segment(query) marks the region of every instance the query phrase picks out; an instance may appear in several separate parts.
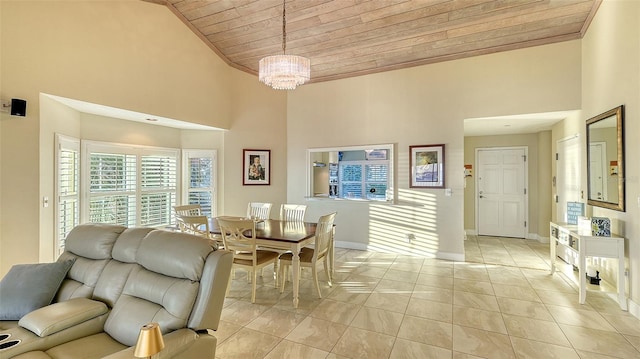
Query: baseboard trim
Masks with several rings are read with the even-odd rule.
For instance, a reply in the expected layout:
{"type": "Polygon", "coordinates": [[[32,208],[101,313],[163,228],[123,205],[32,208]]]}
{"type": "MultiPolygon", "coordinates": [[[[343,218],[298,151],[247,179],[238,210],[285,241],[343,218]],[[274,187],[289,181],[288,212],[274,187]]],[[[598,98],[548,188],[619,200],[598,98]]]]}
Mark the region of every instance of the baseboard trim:
{"type": "Polygon", "coordinates": [[[366,251],[367,249],[367,245],[362,243],[349,242],[343,241],[335,241],[335,247],[347,249],[361,250],[366,251]]]}
{"type": "Polygon", "coordinates": [[[538,236],[537,241],[544,244],[548,244],[550,241],[550,237],[542,237],[538,236]]]}
{"type": "Polygon", "coordinates": [[[477,235],[477,231],[474,229],[466,229],[464,230],[466,235],[477,235]]]}
{"type": "Polygon", "coordinates": [[[465,259],[465,255],[464,253],[460,253],[444,252],[438,251],[436,254],[436,258],[440,259],[463,262],[465,259]]]}
{"type": "MultiPolygon", "coordinates": [[[[640,319],[640,305],[639,305],[632,300],[627,298],[628,302],[628,312],[635,317],[639,319],[640,319]]],[[[610,295],[613,299],[617,301],[618,300],[617,293],[610,293],[610,295]]]]}

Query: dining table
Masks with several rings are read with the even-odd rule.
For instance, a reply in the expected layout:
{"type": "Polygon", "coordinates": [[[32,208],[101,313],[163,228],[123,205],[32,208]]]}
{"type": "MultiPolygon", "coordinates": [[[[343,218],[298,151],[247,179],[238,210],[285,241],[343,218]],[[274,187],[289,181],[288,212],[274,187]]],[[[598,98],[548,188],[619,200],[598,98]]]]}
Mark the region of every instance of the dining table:
{"type": "MultiPolygon", "coordinates": [[[[256,245],[279,250],[289,250],[292,254],[292,271],[293,293],[293,307],[297,309],[299,302],[300,257],[299,256],[300,250],[304,247],[311,244],[315,241],[315,236],[317,223],[307,222],[267,219],[265,220],[256,220],[255,233],[256,231],[256,245]]],[[[209,225],[211,233],[220,235],[221,231],[215,218],[211,218],[209,225]]],[[[333,264],[333,251],[330,250],[329,262],[333,264]]]]}

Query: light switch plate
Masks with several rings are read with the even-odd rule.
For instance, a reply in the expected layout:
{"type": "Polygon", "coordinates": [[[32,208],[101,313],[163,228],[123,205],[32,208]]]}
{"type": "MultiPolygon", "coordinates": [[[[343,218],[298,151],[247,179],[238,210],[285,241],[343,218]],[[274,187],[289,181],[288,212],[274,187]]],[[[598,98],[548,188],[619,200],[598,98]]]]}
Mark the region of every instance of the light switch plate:
{"type": "Polygon", "coordinates": [[[452,189],[450,188],[446,188],[445,191],[445,196],[452,196],[452,189]]]}

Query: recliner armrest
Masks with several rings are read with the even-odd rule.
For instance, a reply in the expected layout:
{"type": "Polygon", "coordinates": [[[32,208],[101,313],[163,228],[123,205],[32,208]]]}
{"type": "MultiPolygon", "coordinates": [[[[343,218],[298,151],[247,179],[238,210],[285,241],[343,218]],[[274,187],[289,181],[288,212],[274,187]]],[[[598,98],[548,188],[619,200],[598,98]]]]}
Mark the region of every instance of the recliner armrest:
{"type": "Polygon", "coordinates": [[[109,310],[105,303],[85,298],[76,298],[50,305],[30,312],[19,320],[18,325],[29,330],[39,336],[44,337],[53,334],[107,313],[109,310]]]}

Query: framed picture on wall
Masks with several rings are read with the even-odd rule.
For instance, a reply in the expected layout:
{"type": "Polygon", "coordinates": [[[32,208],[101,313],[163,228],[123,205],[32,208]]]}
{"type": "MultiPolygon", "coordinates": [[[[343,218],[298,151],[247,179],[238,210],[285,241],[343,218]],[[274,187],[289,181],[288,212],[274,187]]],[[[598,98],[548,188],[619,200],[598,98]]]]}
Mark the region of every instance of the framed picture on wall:
{"type": "Polygon", "coordinates": [[[270,185],[270,169],[271,165],[270,160],[270,150],[243,149],[243,185],[270,185]]]}
{"type": "Polygon", "coordinates": [[[409,150],[410,154],[410,188],[444,188],[445,184],[444,178],[445,176],[445,144],[438,144],[436,145],[420,145],[410,146],[409,150]]]}

